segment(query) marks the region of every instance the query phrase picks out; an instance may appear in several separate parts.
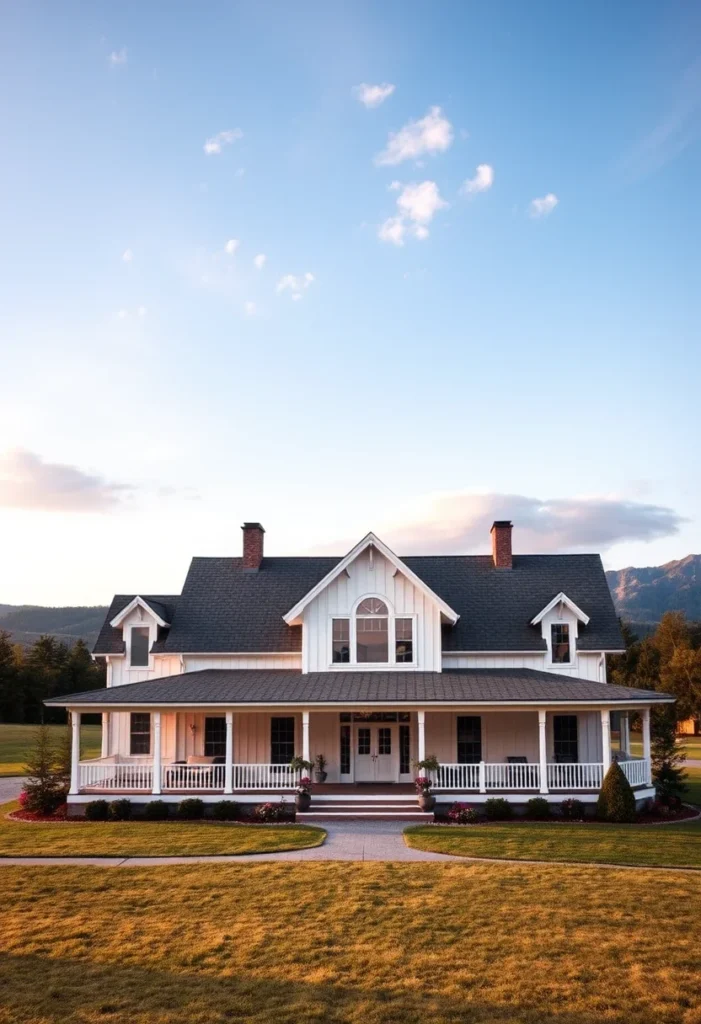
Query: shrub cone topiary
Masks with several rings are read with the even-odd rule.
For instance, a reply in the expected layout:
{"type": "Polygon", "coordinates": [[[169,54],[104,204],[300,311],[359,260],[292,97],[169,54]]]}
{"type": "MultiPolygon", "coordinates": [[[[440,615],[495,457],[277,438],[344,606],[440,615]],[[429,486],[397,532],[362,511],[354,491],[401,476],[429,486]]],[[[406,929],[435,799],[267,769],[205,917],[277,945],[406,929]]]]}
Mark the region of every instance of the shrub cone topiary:
{"type": "Polygon", "coordinates": [[[604,779],[597,802],[597,817],[601,820],[624,823],[636,821],[635,795],[619,764],[615,760],[611,765],[604,779]]]}

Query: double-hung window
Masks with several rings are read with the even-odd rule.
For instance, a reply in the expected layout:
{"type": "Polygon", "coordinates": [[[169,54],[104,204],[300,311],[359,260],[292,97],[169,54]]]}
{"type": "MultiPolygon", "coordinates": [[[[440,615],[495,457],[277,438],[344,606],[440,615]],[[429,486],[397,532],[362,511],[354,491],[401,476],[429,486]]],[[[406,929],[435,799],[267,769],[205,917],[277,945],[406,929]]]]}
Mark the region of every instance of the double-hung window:
{"type": "Polygon", "coordinates": [[[271,763],[280,765],[289,764],[295,754],[295,722],[294,717],[271,717],[271,763]]]}
{"type": "Polygon", "coordinates": [[[130,667],[149,667],[149,649],[150,631],[148,627],[131,627],[130,667]]]}
{"type": "Polygon", "coordinates": [[[204,744],[204,755],[214,757],[225,757],[226,753],[226,718],[219,716],[205,716],[204,744]]]}
{"type": "Polygon", "coordinates": [[[385,602],[378,597],[364,598],[359,604],[353,617],[334,617],[331,621],[331,664],[387,665],[415,665],[414,617],[405,616],[393,616],[385,602]]]}
{"type": "Polygon", "coordinates": [[[551,625],[551,659],[553,663],[562,664],[568,664],[571,662],[570,629],[569,625],[565,623],[557,623],[551,625]]]}
{"type": "Polygon", "coordinates": [[[130,753],[132,756],[149,755],[151,751],[151,717],[150,713],[130,713],[130,753]]]}

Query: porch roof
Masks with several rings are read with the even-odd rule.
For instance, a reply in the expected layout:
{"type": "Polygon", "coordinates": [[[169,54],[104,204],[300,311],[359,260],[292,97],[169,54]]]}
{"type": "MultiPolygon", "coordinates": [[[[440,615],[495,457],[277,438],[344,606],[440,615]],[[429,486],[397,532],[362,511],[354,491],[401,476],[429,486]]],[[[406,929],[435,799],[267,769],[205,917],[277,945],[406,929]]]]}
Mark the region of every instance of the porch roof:
{"type": "Polygon", "coordinates": [[[73,707],[106,706],[202,705],[288,705],[419,704],[549,704],[553,703],[616,704],[668,702],[674,699],[668,694],[567,677],[525,668],[508,669],[470,669],[441,672],[370,671],[340,671],[303,674],[292,670],[245,670],[207,669],[59,697],[44,701],[46,705],[73,707]]]}

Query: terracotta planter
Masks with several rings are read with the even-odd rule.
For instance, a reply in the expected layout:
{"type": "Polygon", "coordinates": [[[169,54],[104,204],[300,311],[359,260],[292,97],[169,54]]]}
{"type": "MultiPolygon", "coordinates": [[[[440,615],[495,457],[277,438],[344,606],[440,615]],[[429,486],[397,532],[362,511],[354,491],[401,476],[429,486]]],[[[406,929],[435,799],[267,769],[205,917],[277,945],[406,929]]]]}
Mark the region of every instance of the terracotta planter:
{"type": "Polygon", "coordinates": [[[418,803],[421,810],[425,812],[429,812],[433,810],[435,806],[435,797],[427,790],[423,790],[418,796],[418,803]]]}
{"type": "Polygon", "coordinates": [[[296,794],[295,801],[296,809],[301,812],[309,810],[311,803],[311,794],[307,792],[299,792],[296,794]]]}

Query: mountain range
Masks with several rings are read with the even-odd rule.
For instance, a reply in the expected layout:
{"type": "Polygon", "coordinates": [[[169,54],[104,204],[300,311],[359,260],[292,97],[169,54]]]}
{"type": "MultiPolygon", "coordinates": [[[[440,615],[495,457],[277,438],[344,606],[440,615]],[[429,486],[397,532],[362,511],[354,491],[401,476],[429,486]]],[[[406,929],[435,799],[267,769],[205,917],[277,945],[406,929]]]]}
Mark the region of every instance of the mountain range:
{"type": "MultiPolygon", "coordinates": [[[[684,558],[655,567],[629,567],[618,570],[609,570],[606,574],[618,614],[642,632],[652,629],[666,610],[682,610],[689,620],[701,621],[701,555],[691,554],[684,558]]],[[[0,628],[10,631],[15,642],[29,647],[41,634],[50,634],[69,644],[81,638],[92,648],[107,611],[105,606],[52,607],[0,604],[0,628]]]]}

